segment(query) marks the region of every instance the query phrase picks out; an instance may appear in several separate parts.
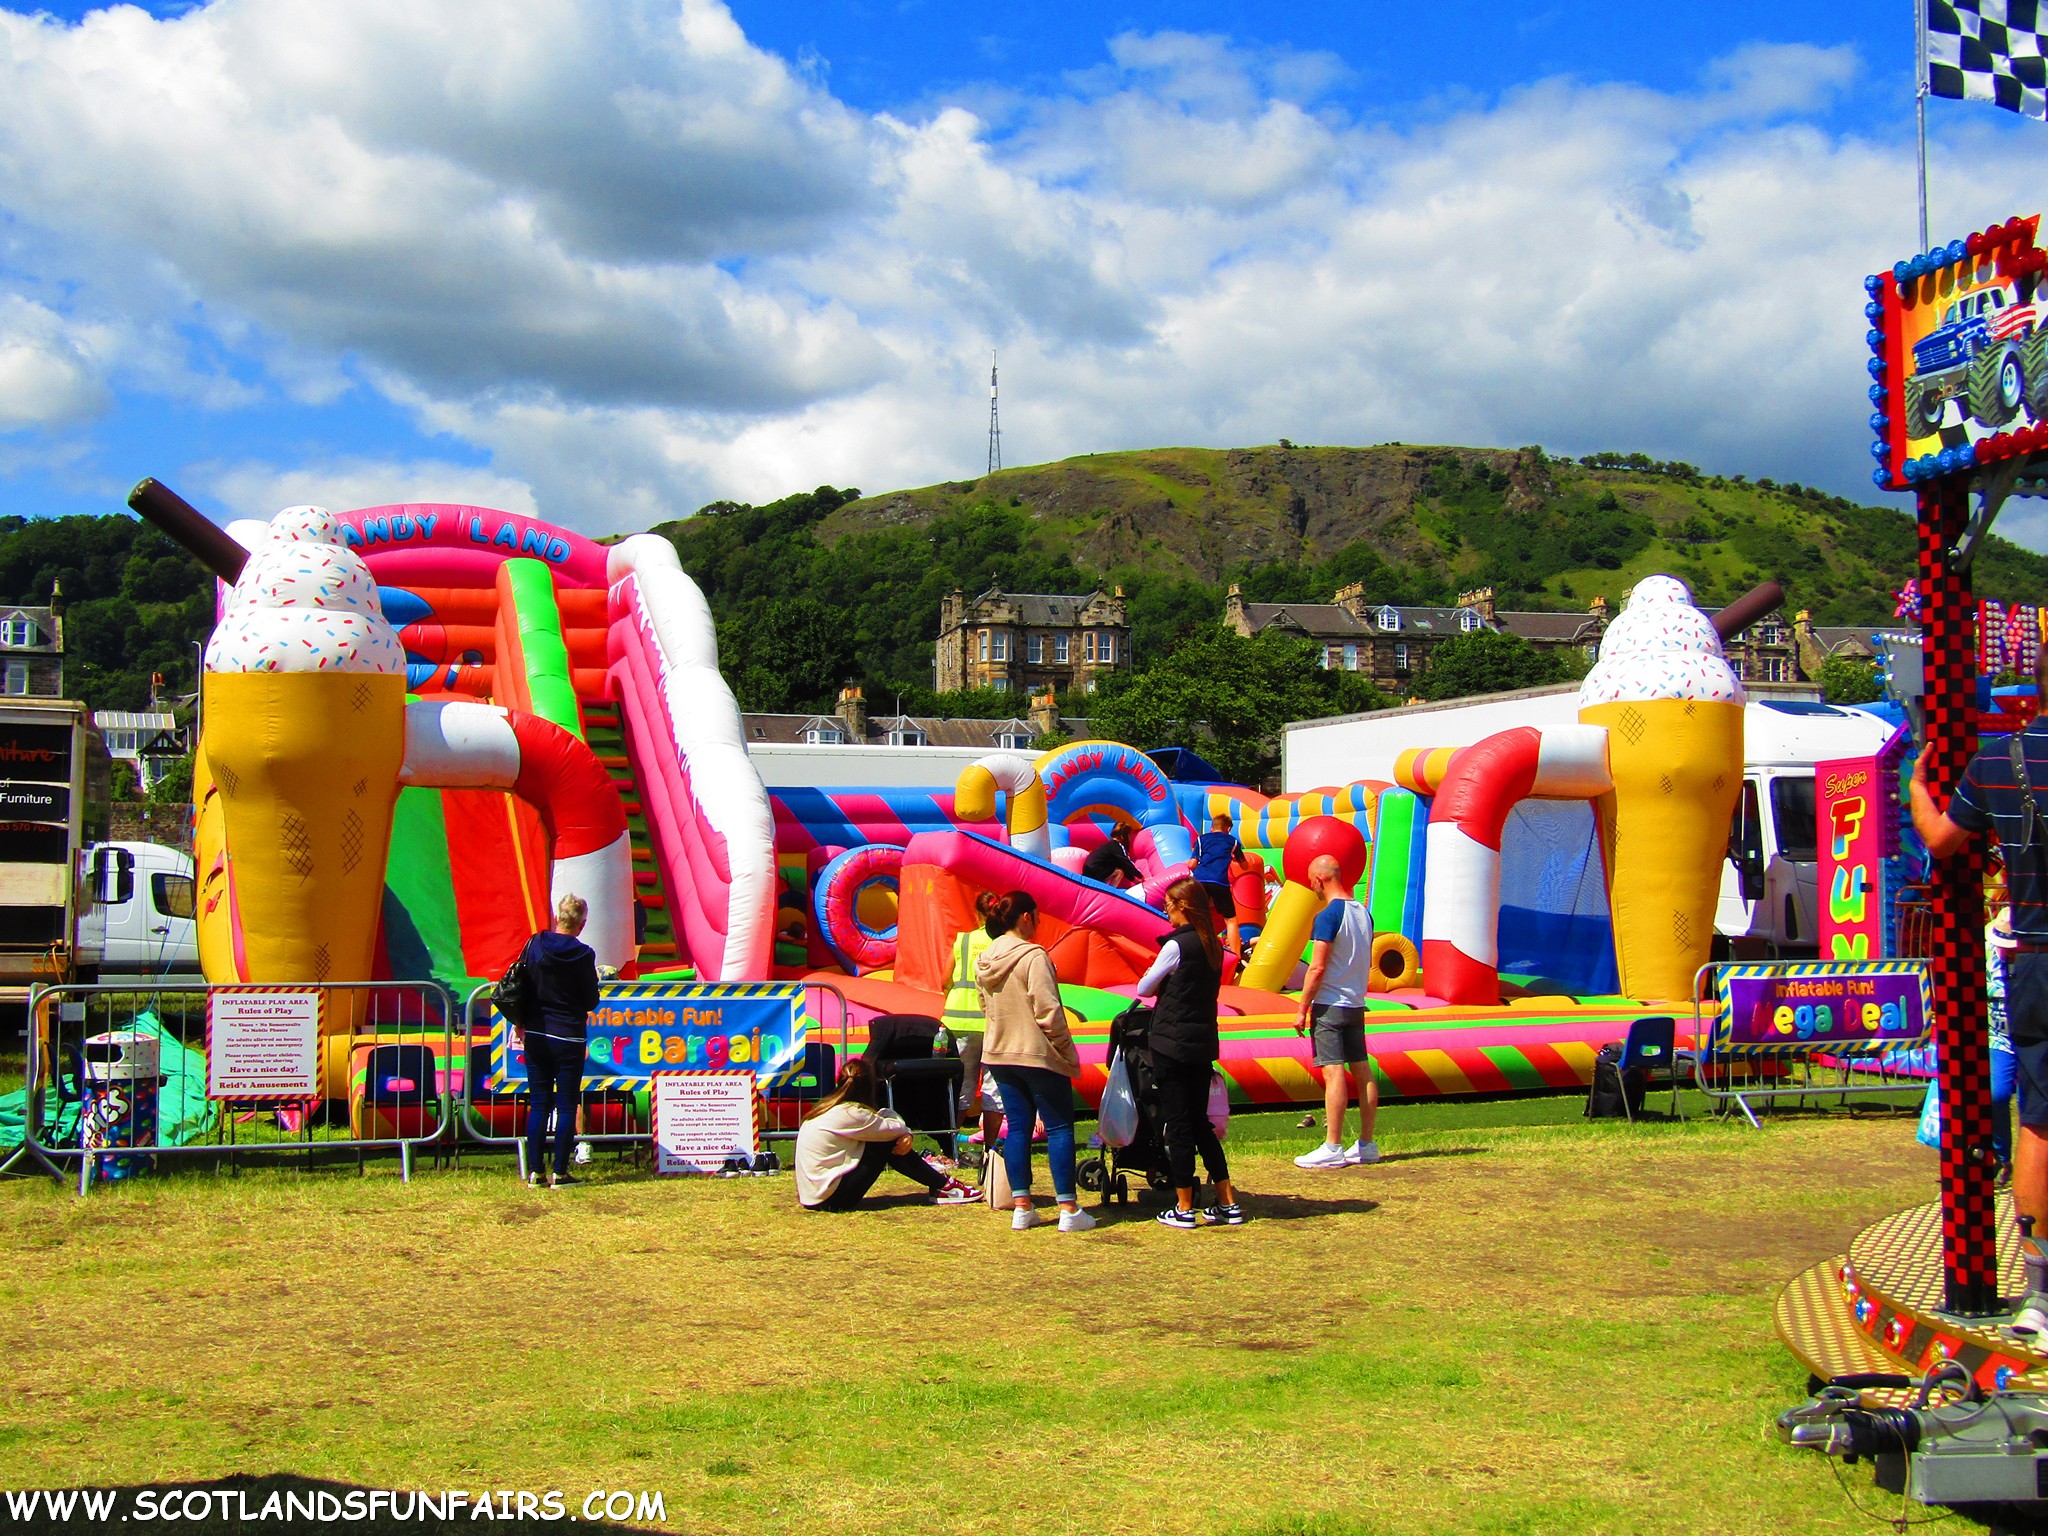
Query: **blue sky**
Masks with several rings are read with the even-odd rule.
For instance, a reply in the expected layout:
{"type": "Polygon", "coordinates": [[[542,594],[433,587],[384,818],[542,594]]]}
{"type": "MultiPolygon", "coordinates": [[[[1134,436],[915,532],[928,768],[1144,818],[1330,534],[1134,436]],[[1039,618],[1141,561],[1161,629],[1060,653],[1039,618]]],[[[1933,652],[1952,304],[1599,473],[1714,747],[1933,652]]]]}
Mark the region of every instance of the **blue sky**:
{"type": "MultiPolygon", "coordinates": [[[[1859,278],[1913,247],[1910,5],[1356,5],[970,8],[929,3],[501,0],[487,35],[454,0],[219,0],[214,6],[0,14],[0,512],[104,511],[142,474],[161,476],[218,516],[260,514],[293,500],[477,499],[601,532],[829,481],[878,490],[974,473],[982,453],[987,349],[1002,348],[1009,461],[1166,443],[1419,441],[1635,449],[1867,497],[1859,278]]],[[[1934,104],[1936,234],[2032,210],[2045,130],[1981,106],[1934,104]]],[[[2048,524],[2019,509],[2006,530],[2048,548],[2048,524]]]]}

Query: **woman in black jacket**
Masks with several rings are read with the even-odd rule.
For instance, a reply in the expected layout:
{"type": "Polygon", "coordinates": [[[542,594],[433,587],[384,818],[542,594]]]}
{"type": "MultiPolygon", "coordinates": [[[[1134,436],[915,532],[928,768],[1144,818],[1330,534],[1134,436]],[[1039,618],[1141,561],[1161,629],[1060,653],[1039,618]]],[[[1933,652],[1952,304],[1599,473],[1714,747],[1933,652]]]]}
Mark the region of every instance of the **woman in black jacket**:
{"type": "Polygon", "coordinates": [[[1136,987],[1139,998],[1156,998],[1149,1036],[1154,1072],[1160,1095],[1170,1176],[1178,1203],[1157,1216],[1160,1223],[1177,1228],[1242,1224],[1246,1216],[1236,1200],[1222,1146],[1207,1113],[1212,1071],[1219,1052],[1217,1002],[1221,976],[1221,949],[1207,892],[1192,878],[1182,878],[1167,889],[1166,915],[1178,925],[1162,944],[1160,954],[1136,987]],[[1193,1205],[1197,1151],[1215,1188],[1216,1202],[1197,1215],[1193,1205]]]}
{"type": "Polygon", "coordinates": [[[578,937],[587,920],[587,903],[580,897],[565,894],[557,904],[554,929],[533,935],[522,954],[534,978],[537,1016],[522,1029],[530,1104],[527,1134],[528,1183],[561,1188],[583,1182],[569,1173],[587,1046],[588,1017],[600,998],[596,956],[578,937]],[[543,1177],[543,1154],[551,1114],[555,1124],[552,1179],[543,1177]]]}

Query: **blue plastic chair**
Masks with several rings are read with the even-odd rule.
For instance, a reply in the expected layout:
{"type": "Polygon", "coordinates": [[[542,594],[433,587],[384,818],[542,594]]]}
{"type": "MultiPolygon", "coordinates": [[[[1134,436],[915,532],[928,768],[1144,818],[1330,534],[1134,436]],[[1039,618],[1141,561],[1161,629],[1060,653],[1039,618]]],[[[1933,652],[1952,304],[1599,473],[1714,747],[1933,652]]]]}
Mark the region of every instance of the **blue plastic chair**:
{"type": "MultiPolygon", "coordinates": [[[[1625,1037],[1619,1065],[1619,1073],[1625,1086],[1630,1071],[1643,1071],[1646,1087],[1654,1071],[1664,1071],[1671,1088],[1671,1117],[1677,1119],[1679,1077],[1675,1037],[1675,1019],[1670,1016],[1650,1016],[1636,1019],[1631,1024],[1625,1037]]],[[[1633,1116],[1624,1086],[1623,1100],[1625,1112],[1632,1124],[1633,1116]]]]}

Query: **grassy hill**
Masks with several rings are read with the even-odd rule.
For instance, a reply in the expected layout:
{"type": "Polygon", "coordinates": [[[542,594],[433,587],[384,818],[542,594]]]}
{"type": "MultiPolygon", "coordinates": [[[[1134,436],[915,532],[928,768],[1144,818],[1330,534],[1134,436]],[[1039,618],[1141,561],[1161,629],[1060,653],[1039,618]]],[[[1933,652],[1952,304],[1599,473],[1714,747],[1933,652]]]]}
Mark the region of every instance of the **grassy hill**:
{"type": "MultiPolygon", "coordinates": [[[[1820,623],[1873,623],[1891,618],[1894,592],[1915,570],[1912,518],[1798,486],[1702,475],[1689,465],[1659,463],[1639,454],[1559,460],[1534,447],[1510,451],[1389,444],[1375,447],[1172,448],[1098,454],[850,501],[816,526],[819,542],[922,526],[991,504],[1027,515],[1035,547],[1107,579],[1129,572],[1212,585],[1239,578],[1256,600],[1327,600],[1340,580],[1364,579],[1370,595],[1398,601],[1449,601],[1462,589],[1492,584],[1503,607],[1578,608],[1598,592],[1616,600],[1640,577],[1664,571],[1688,580],[1704,607],[1726,602],[1766,577],[1784,582],[1792,609],[1809,608],[1820,623]]],[[[2048,601],[2048,559],[1993,537],[1975,566],[1978,594],[2003,600],[2048,601]]]]}

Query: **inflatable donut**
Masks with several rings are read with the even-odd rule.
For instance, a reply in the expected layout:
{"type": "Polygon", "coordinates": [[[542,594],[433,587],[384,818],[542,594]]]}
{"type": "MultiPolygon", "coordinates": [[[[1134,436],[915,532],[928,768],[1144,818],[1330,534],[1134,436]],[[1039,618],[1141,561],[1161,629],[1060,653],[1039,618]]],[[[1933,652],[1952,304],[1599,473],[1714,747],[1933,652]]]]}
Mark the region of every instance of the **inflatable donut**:
{"type": "Polygon", "coordinates": [[[896,957],[896,899],[904,849],[890,844],[869,844],[846,851],[829,861],[811,886],[815,931],[836,960],[848,973],[857,975],[894,965],[896,957]]]}
{"type": "Polygon", "coordinates": [[[1417,946],[1399,932],[1385,932],[1375,935],[1371,955],[1373,973],[1370,986],[1371,991],[1387,991],[1418,987],[1422,978],[1417,946]]]}

